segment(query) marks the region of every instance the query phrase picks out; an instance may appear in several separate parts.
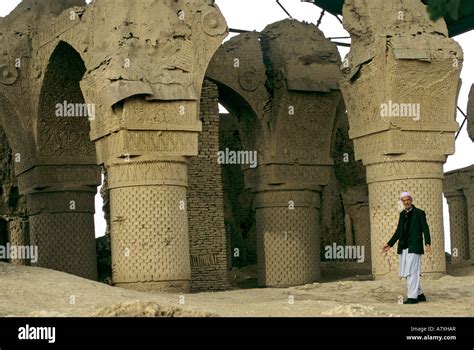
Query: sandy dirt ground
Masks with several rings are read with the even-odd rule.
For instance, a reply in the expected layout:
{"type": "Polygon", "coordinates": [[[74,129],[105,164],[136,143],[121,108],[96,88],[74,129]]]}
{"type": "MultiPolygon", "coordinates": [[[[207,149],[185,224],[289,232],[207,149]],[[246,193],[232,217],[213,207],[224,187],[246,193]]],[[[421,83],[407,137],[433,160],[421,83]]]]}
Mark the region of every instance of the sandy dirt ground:
{"type": "Polygon", "coordinates": [[[52,270],[0,263],[0,316],[176,316],[328,316],[332,317],[345,316],[377,316],[381,317],[418,316],[474,316],[474,266],[470,264],[448,269],[450,274],[438,280],[431,281],[422,279],[422,284],[429,302],[415,305],[401,305],[397,303],[401,296],[405,296],[406,280],[394,281],[386,280],[372,281],[363,267],[351,265],[323,265],[323,272],[326,282],[288,288],[249,288],[255,285],[255,267],[229,272],[234,288],[223,292],[211,292],[181,295],[168,293],[146,293],[118,288],[52,270]],[[330,281],[336,278],[343,279],[338,281],[330,281]]]}

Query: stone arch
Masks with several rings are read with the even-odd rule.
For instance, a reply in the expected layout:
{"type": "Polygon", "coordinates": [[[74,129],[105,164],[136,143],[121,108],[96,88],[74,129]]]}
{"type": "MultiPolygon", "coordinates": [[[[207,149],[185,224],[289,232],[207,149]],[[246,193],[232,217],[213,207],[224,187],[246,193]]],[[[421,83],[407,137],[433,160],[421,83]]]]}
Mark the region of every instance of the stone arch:
{"type": "Polygon", "coordinates": [[[21,189],[27,198],[30,234],[30,243],[38,248],[38,258],[37,265],[67,272],[91,279],[97,278],[94,220],[94,199],[100,180],[100,169],[96,164],[95,147],[89,136],[89,112],[93,112],[93,108],[87,109],[79,84],[86,70],[81,57],[73,47],[64,41],[59,41],[49,57],[40,90],[36,117],[33,122],[36,142],[35,157],[35,166],[18,176],[21,189]]]}
{"type": "MultiPolygon", "coordinates": [[[[256,177],[256,169],[246,165],[222,165],[221,170],[223,174],[223,188],[225,204],[226,230],[229,241],[229,262],[232,267],[241,267],[257,263],[255,209],[253,208],[254,194],[251,188],[252,179],[256,177]]],[[[231,151],[241,151],[252,152],[258,150],[258,134],[261,127],[257,112],[245,95],[222,82],[216,81],[219,94],[219,102],[229,112],[229,116],[220,118],[220,151],[225,152],[227,148],[231,151]]],[[[258,156],[256,160],[258,165],[258,156]]]]}
{"type": "MultiPolygon", "coordinates": [[[[11,96],[15,95],[15,88],[28,87],[27,101],[21,109],[31,140],[38,143],[33,147],[35,159],[20,175],[19,182],[27,196],[33,242],[42,246],[41,259],[38,265],[94,278],[94,267],[89,264],[86,272],[78,262],[83,260],[80,249],[92,251],[93,226],[87,227],[87,238],[77,235],[64,242],[59,227],[75,220],[82,215],[92,219],[93,197],[101,177],[95,162],[107,168],[110,199],[112,262],[112,278],[114,284],[132,288],[187,290],[189,283],[189,256],[186,199],[188,157],[196,155],[198,134],[202,128],[197,116],[201,84],[210,58],[228,32],[226,22],[216,5],[206,0],[179,2],[147,2],[146,11],[127,0],[100,0],[86,6],[84,0],[44,1],[25,0],[6,21],[0,20],[0,26],[9,25],[8,33],[12,38],[8,58],[26,57],[20,76],[21,83],[10,89],[11,96]],[[73,103],[82,102],[80,91],[87,103],[93,103],[99,117],[90,123],[90,139],[96,143],[97,159],[92,156],[93,147],[88,147],[85,136],[87,123],[81,119],[75,126],[71,120],[56,119],[52,113],[59,99],[71,98],[73,103]],[[69,61],[76,63],[72,81],[63,78],[69,61]],[[53,249],[65,251],[69,259],[59,259],[53,249]],[[16,20],[20,15],[30,19],[30,23],[16,20]],[[77,201],[74,210],[69,207],[70,201],[77,201]],[[130,258],[122,253],[125,249],[132,252],[130,258]],[[164,203],[159,209],[154,204],[159,201],[164,203]],[[17,33],[24,33],[20,41],[17,33]],[[110,9],[117,9],[111,16],[110,9]],[[179,11],[187,15],[181,18],[179,11]],[[79,53],[83,56],[82,66],[79,53]]],[[[62,229],[74,234],[66,224],[62,229]]]]}
{"type": "Polygon", "coordinates": [[[238,119],[241,130],[241,134],[246,136],[242,138],[242,147],[246,149],[255,149],[257,145],[257,136],[259,125],[257,113],[246,98],[236,90],[222,82],[215,80],[213,82],[217,85],[219,93],[219,103],[223,105],[228,111],[238,119]]]}
{"type": "Polygon", "coordinates": [[[43,161],[63,163],[65,161],[84,163],[95,163],[95,150],[94,145],[89,138],[90,127],[87,113],[92,112],[87,109],[79,84],[86,70],[84,63],[80,55],[74,48],[64,41],[59,41],[51,55],[46,70],[40,94],[36,127],[38,156],[43,161]]]}
{"type": "Polygon", "coordinates": [[[251,139],[251,134],[255,135],[256,115],[247,101],[233,89],[218,81],[214,81],[207,76],[203,85],[200,106],[200,119],[204,128],[199,136],[199,152],[197,157],[192,157],[189,162],[189,177],[188,202],[191,266],[191,290],[196,291],[226,289],[229,283],[226,270],[245,261],[246,251],[242,240],[236,244],[236,237],[242,237],[239,224],[234,220],[236,215],[228,209],[235,209],[229,202],[235,203],[235,192],[245,191],[243,170],[237,165],[227,165],[219,163],[219,154],[228,148],[232,151],[255,149],[255,139],[251,139]],[[237,148],[227,147],[225,129],[229,123],[229,118],[240,120],[234,124],[240,127],[238,133],[245,136],[242,143],[240,135],[237,148]],[[239,189],[231,191],[229,185],[225,180],[229,177],[229,172],[238,177],[239,189]],[[227,107],[231,114],[227,117],[222,117],[219,112],[218,102],[227,107]]]}
{"type": "MultiPolygon", "coordinates": [[[[265,104],[269,97],[265,85],[265,71],[258,33],[246,33],[233,38],[221,46],[214,56],[206,73],[206,78],[214,83],[218,91],[217,101],[224,106],[230,114],[227,120],[220,119],[220,128],[221,147],[220,151],[225,152],[227,147],[230,151],[256,152],[266,145],[260,143],[257,135],[262,134],[264,109],[265,104]],[[232,132],[226,135],[226,127],[232,128],[232,132]],[[231,143],[228,148],[226,141],[231,143]]],[[[244,266],[250,263],[256,263],[257,258],[256,243],[255,211],[253,207],[254,195],[252,188],[257,181],[257,171],[248,164],[224,165],[219,168],[223,173],[223,192],[225,204],[226,230],[228,237],[228,245],[229,265],[236,266],[244,266]]],[[[257,165],[260,160],[258,152],[257,165]]]]}
{"type": "Polygon", "coordinates": [[[219,101],[240,120],[239,126],[246,131],[239,131],[242,136],[242,147],[248,149],[256,149],[256,131],[258,127],[258,115],[247,95],[243,94],[237,78],[225,74],[225,69],[221,71],[219,61],[230,67],[233,63],[233,58],[225,53],[225,49],[221,46],[207,67],[201,98],[200,118],[204,128],[199,136],[199,155],[190,159],[189,168],[188,210],[189,214],[190,247],[191,261],[191,290],[196,291],[214,289],[223,289],[228,286],[227,275],[227,269],[231,264],[230,240],[225,227],[226,222],[224,208],[226,200],[224,196],[222,178],[222,167],[218,166],[218,159],[217,154],[220,149],[220,119],[218,105],[219,101]]]}
{"type": "MultiPolygon", "coordinates": [[[[206,77],[217,85],[219,92],[219,102],[238,119],[241,132],[242,147],[251,150],[260,150],[266,146],[263,140],[259,139],[258,134],[265,135],[269,127],[265,123],[265,109],[271,98],[266,86],[267,79],[262,48],[260,42],[260,33],[252,32],[234,37],[222,45],[212,58],[206,73],[206,77]]],[[[246,184],[248,188],[252,187],[253,180],[256,176],[256,172],[246,167],[246,184]]]]}

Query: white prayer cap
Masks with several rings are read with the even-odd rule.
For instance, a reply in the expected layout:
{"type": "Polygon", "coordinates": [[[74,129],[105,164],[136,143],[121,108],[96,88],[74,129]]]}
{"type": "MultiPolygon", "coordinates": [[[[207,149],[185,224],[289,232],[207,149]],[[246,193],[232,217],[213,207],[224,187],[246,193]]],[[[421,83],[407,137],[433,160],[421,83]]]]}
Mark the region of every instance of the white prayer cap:
{"type": "Polygon", "coordinates": [[[400,200],[401,200],[406,197],[408,197],[412,198],[411,194],[408,192],[402,192],[400,195],[400,200]]]}

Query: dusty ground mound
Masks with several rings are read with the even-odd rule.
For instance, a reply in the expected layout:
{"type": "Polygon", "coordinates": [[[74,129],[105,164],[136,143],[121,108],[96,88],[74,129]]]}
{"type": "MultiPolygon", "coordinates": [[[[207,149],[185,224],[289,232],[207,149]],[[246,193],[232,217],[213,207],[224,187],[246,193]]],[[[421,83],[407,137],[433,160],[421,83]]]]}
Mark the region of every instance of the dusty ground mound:
{"type": "MultiPolygon", "coordinates": [[[[324,282],[289,288],[268,288],[238,289],[222,292],[211,292],[183,295],[168,293],[157,294],[138,292],[110,286],[52,270],[0,263],[0,316],[82,316],[173,317],[188,316],[193,317],[214,316],[376,316],[396,317],[401,316],[474,316],[474,266],[466,264],[447,270],[452,274],[435,281],[422,279],[422,284],[429,302],[416,305],[401,305],[397,302],[405,295],[406,284],[404,280],[397,281],[383,280],[361,280],[365,275],[355,275],[336,282],[324,282]]],[[[253,278],[254,267],[246,270],[232,272],[241,279],[246,280],[253,278]]],[[[331,279],[337,276],[337,267],[324,267],[323,270],[332,271],[331,279]]],[[[354,268],[353,272],[365,272],[360,268],[354,268]]],[[[341,265],[347,274],[347,266],[341,265]]]]}
{"type": "Polygon", "coordinates": [[[153,302],[143,302],[137,301],[135,302],[122,302],[111,306],[105,307],[93,314],[93,316],[108,317],[210,317],[215,315],[206,312],[188,311],[173,307],[163,307],[153,302]]]}

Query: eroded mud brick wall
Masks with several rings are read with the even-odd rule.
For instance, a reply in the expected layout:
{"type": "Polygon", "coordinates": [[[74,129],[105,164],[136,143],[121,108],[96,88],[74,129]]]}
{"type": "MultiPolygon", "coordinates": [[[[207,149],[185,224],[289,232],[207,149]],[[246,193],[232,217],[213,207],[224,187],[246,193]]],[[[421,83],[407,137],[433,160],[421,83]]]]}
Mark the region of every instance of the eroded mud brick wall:
{"type": "Polygon", "coordinates": [[[205,79],[202,90],[200,109],[200,116],[203,126],[203,130],[199,137],[199,155],[191,158],[189,164],[188,210],[190,245],[191,271],[191,291],[219,290],[228,288],[227,275],[228,262],[227,253],[227,242],[224,221],[224,205],[221,172],[221,168],[217,161],[217,156],[219,149],[219,123],[218,92],[217,85],[205,79]]]}

